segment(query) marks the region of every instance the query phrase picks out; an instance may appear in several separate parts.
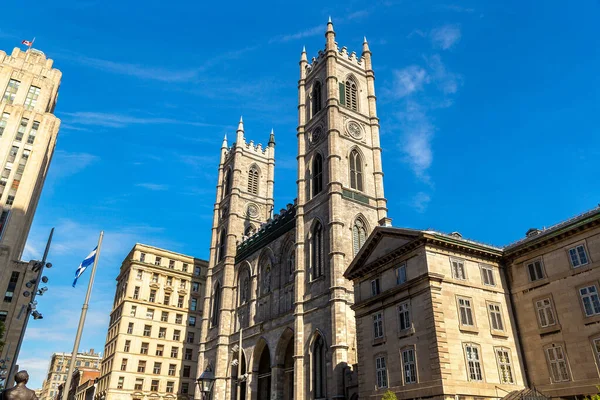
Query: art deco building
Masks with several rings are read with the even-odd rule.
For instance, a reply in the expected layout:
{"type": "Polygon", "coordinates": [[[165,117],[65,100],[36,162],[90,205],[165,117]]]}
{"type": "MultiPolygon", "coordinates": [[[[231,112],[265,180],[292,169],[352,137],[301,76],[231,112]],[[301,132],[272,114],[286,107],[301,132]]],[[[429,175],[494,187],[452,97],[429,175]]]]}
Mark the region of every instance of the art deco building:
{"type": "Polygon", "coordinates": [[[113,308],[111,313],[100,377],[95,395],[97,399],[114,400],[118,399],[137,400],[156,397],[167,398],[182,398],[193,397],[195,383],[198,348],[206,274],[206,261],[146,245],[136,244],[123,262],[118,276],[113,308]]]}
{"type": "Polygon", "coordinates": [[[60,122],[54,114],[62,73],[53,67],[53,60],[49,59],[40,51],[34,49],[24,52],[15,48],[10,56],[0,50],[0,128],[0,290],[3,297],[0,307],[0,321],[4,321],[6,331],[4,339],[6,343],[0,358],[8,368],[4,371],[11,371],[16,360],[27,319],[27,305],[32,299],[23,295],[25,283],[36,277],[38,273],[32,271],[33,264],[20,261],[54,150],[60,122]]]}
{"type": "MultiPolygon", "coordinates": [[[[43,383],[42,391],[39,400],[53,400],[58,393],[60,385],[64,385],[67,379],[67,375],[70,371],[74,371],[70,367],[71,357],[72,353],[54,353],[51,358],[50,363],[46,377],[43,383]]],[[[82,352],[77,354],[75,365],[76,369],[98,370],[102,359],[101,355],[95,352],[93,348],[88,351],[82,352]]]]}
{"type": "Polygon", "coordinates": [[[344,275],[354,281],[355,309],[357,324],[359,397],[377,399],[389,388],[401,399],[430,398],[434,399],[561,398],[571,399],[597,393],[600,380],[600,207],[544,230],[530,229],[524,239],[502,248],[463,239],[461,235],[387,227],[376,227],[344,275]]]}

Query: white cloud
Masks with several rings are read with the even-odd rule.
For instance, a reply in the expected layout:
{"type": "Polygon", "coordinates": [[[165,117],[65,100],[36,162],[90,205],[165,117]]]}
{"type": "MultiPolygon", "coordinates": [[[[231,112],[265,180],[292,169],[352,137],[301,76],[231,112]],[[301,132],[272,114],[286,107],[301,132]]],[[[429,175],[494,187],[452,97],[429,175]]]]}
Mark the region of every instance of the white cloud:
{"type": "Polygon", "coordinates": [[[436,54],[425,58],[431,73],[432,78],[436,83],[440,89],[445,95],[454,94],[458,91],[459,86],[462,85],[462,77],[459,75],[448,71],[443,63],[439,54],[436,54]]]}
{"type": "Polygon", "coordinates": [[[68,117],[69,124],[74,125],[90,125],[114,128],[121,128],[133,125],[168,124],[186,125],[200,127],[216,127],[216,125],[200,122],[188,121],[177,119],[158,117],[141,117],[114,113],[94,112],[81,112],[64,112],[61,114],[68,117]]]}
{"type": "Polygon", "coordinates": [[[403,134],[400,146],[407,162],[417,177],[427,183],[430,183],[430,178],[427,172],[433,161],[433,152],[431,147],[431,143],[435,129],[424,109],[420,104],[412,100],[405,102],[405,109],[398,114],[403,134]]]}
{"type": "Polygon", "coordinates": [[[460,40],[461,36],[461,31],[459,25],[454,25],[449,24],[433,29],[430,33],[430,38],[433,44],[436,48],[440,48],[444,50],[450,49],[452,47],[460,40]]]}
{"type": "Polygon", "coordinates": [[[423,90],[423,85],[429,82],[429,77],[427,71],[421,67],[416,65],[412,65],[393,72],[394,78],[394,82],[392,95],[397,98],[402,98],[410,95],[415,92],[423,90]]]}
{"type": "Polygon", "coordinates": [[[269,40],[269,44],[274,43],[282,43],[304,38],[309,37],[315,36],[321,34],[325,32],[323,25],[319,25],[305,30],[290,34],[280,35],[273,38],[269,40]]]}
{"type": "Polygon", "coordinates": [[[168,189],[168,186],[163,184],[147,183],[140,183],[136,184],[137,187],[141,187],[152,191],[164,191],[168,189]]]}
{"type": "Polygon", "coordinates": [[[79,172],[100,160],[98,156],[89,153],[79,152],[69,152],[61,150],[56,151],[52,161],[51,173],[54,179],[58,177],[62,179],[75,174],[79,172]]]}
{"type": "Polygon", "coordinates": [[[424,213],[426,210],[431,200],[430,196],[427,193],[423,192],[419,192],[414,196],[413,197],[411,203],[412,207],[416,209],[416,211],[420,213],[424,213]]]}

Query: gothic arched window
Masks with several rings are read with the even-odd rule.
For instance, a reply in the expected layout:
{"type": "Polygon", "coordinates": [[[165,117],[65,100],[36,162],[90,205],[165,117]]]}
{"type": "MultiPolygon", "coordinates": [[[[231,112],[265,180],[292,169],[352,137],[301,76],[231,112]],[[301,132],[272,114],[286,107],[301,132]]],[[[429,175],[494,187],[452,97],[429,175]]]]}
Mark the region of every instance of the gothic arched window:
{"type": "Polygon", "coordinates": [[[226,241],[226,230],[222,229],[219,240],[217,252],[218,252],[217,256],[217,260],[218,262],[222,260],[223,259],[225,255],[226,241]]]}
{"type": "Polygon", "coordinates": [[[350,165],[350,187],[357,190],[362,191],[363,189],[363,181],[362,164],[362,160],[359,152],[354,149],[350,154],[349,167],[350,165]]]}
{"type": "Polygon", "coordinates": [[[248,182],[248,192],[252,194],[258,194],[258,190],[259,174],[258,169],[256,166],[252,166],[249,171],[248,182]]]}
{"type": "Polygon", "coordinates": [[[244,272],[241,278],[239,283],[240,297],[240,305],[242,305],[249,301],[249,276],[248,272],[244,272]]]}
{"type": "Polygon", "coordinates": [[[223,193],[223,197],[231,193],[231,171],[232,170],[228,169],[227,170],[225,173],[224,184],[223,193]]]}
{"type": "Polygon", "coordinates": [[[358,109],[357,89],[357,85],[353,78],[349,77],[346,81],[344,85],[343,96],[344,94],[343,100],[343,104],[347,107],[353,110],[357,111],[358,109]]]}
{"type": "Polygon", "coordinates": [[[311,257],[312,271],[313,279],[317,278],[323,275],[323,231],[321,223],[317,222],[314,227],[312,232],[311,245],[311,257]]]}
{"type": "Polygon", "coordinates": [[[220,284],[221,283],[217,282],[213,294],[213,306],[211,314],[211,326],[215,328],[218,324],[219,320],[220,305],[221,299],[221,289],[220,284]]]}
{"type": "Polygon", "coordinates": [[[358,253],[360,249],[363,245],[366,240],[366,228],[364,222],[359,218],[357,218],[352,228],[353,244],[353,251],[354,257],[358,253]]]}
{"type": "Polygon", "coordinates": [[[312,195],[314,196],[321,192],[323,188],[323,165],[322,156],[318,153],[314,156],[312,168],[313,170],[313,177],[312,181],[313,191],[312,195]]]}
{"type": "Polygon", "coordinates": [[[316,81],[313,86],[312,97],[313,112],[313,116],[317,114],[322,108],[322,89],[320,81],[316,81]]]}
{"type": "Polygon", "coordinates": [[[325,398],[325,383],[326,379],[325,358],[325,346],[323,338],[318,334],[313,347],[313,363],[312,367],[313,371],[313,377],[314,399],[325,398]]]}

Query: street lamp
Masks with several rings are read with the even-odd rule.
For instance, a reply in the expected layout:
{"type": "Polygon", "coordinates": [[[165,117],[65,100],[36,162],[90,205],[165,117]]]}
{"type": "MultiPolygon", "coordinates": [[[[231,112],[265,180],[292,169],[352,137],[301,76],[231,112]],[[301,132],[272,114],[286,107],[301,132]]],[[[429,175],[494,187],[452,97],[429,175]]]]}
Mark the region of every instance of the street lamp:
{"type": "Polygon", "coordinates": [[[214,374],[212,370],[210,363],[203,373],[197,378],[196,382],[204,396],[204,400],[209,400],[211,394],[215,379],[214,374]]]}

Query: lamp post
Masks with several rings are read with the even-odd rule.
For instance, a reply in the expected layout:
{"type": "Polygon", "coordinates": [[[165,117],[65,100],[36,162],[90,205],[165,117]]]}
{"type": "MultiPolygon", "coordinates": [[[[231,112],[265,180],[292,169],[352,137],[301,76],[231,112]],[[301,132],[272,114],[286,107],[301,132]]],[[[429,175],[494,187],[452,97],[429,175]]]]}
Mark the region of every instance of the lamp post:
{"type": "Polygon", "coordinates": [[[211,365],[209,364],[203,373],[197,378],[196,382],[200,389],[203,394],[203,400],[211,400],[211,394],[215,379],[212,369],[211,365]]]}

